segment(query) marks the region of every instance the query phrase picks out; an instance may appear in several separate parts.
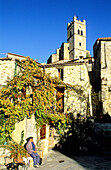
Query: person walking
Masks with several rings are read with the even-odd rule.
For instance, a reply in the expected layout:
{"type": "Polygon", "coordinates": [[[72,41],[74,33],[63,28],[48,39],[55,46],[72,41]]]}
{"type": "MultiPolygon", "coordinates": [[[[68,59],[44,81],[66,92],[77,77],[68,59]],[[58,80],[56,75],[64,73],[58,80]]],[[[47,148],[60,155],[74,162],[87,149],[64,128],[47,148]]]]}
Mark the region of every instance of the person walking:
{"type": "Polygon", "coordinates": [[[40,161],[40,157],[37,152],[36,146],[33,140],[33,137],[29,137],[28,140],[28,144],[27,142],[26,148],[28,152],[31,156],[33,159],[34,163],[34,167],[37,168],[39,167],[40,161]]]}

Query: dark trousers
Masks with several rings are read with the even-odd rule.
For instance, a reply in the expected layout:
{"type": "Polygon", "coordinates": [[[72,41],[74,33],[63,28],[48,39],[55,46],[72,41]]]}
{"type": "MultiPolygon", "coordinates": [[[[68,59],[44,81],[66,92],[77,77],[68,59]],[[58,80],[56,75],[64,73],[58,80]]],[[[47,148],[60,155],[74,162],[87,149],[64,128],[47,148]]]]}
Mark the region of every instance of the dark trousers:
{"type": "Polygon", "coordinates": [[[34,165],[36,165],[40,163],[40,156],[36,153],[31,152],[33,153],[30,154],[33,159],[34,163],[34,165]]]}

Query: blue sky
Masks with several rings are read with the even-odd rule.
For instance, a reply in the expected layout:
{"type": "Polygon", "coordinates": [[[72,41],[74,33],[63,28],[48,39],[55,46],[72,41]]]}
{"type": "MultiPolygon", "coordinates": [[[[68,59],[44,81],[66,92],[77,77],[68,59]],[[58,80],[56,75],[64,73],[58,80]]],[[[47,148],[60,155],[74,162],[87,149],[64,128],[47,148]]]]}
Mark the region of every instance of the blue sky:
{"type": "MultiPolygon", "coordinates": [[[[77,16],[81,20],[85,19],[87,24],[86,29],[87,27],[87,50],[90,50],[92,57],[93,55],[93,45],[97,38],[104,37],[111,37],[111,1],[109,0],[68,0],[0,0],[0,53],[8,53],[8,52],[22,55],[29,56],[34,59],[38,59],[38,62],[43,63],[47,61],[48,57],[52,54],[56,52],[56,49],[60,47],[63,42],[67,42],[67,23],[73,21],[73,16],[77,16]]],[[[1,54],[0,57],[4,57],[1,54]]]]}

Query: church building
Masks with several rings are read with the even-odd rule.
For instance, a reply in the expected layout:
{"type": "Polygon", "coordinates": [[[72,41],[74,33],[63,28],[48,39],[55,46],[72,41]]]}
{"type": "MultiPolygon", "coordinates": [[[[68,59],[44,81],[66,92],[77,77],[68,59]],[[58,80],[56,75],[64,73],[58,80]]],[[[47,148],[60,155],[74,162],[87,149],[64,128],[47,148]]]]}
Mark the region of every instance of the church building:
{"type": "Polygon", "coordinates": [[[75,117],[78,114],[85,116],[86,116],[87,112],[91,115],[92,115],[91,93],[91,88],[90,83],[89,74],[92,70],[92,58],[87,58],[85,54],[89,51],[86,51],[86,21],[84,20],[82,21],[78,20],[76,16],[74,16],[73,21],[67,25],[67,41],[66,43],[62,43],[61,47],[56,50],[56,53],[51,55],[47,61],[47,65],[44,65],[46,72],[51,74],[51,76],[56,76],[58,77],[66,83],[70,85],[74,85],[79,88],[83,90],[83,94],[78,94],[74,91],[70,91],[67,97],[67,90],[66,90],[62,87],[58,87],[58,91],[64,92],[64,96],[62,100],[61,101],[61,107],[63,107],[62,111],[63,110],[66,114],[68,110],[69,111],[72,112],[75,117]],[[87,102],[89,106],[89,111],[87,110],[87,106],[87,102]]]}

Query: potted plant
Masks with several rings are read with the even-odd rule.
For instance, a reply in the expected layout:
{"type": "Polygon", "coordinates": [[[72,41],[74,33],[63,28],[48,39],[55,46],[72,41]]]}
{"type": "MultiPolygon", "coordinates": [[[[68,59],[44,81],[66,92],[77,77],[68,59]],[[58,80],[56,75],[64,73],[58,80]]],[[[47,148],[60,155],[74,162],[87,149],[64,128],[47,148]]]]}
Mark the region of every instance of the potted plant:
{"type": "Polygon", "coordinates": [[[5,146],[6,149],[10,151],[10,158],[13,158],[13,162],[16,163],[24,162],[23,161],[23,157],[27,157],[27,150],[25,149],[23,144],[24,140],[23,139],[24,135],[24,131],[22,131],[21,134],[21,141],[18,143],[13,140],[9,141],[5,146]]]}

